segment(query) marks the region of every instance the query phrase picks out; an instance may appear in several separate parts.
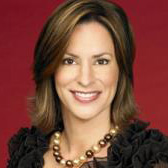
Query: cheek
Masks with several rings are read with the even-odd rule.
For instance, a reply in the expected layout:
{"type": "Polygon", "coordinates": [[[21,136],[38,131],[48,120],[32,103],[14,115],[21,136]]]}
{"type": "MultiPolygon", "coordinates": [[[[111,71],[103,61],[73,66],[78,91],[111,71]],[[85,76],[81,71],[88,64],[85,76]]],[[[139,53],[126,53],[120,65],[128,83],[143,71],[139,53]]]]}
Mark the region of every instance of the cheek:
{"type": "Polygon", "coordinates": [[[118,80],[119,72],[117,67],[111,67],[113,68],[108,68],[101,71],[100,70],[98,74],[99,81],[100,79],[102,83],[107,87],[112,87],[112,88],[116,87],[116,86],[118,82],[118,80]]]}
{"type": "Polygon", "coordinates": [[[74,80],[75,75],[76,71],[73,71],[73,69],[63,68],[65,69],[61,69],[56,72],[58,73],[55,73],[55,82],[58,87],[58,85],[65,86],[69,83],[74,80]]]}

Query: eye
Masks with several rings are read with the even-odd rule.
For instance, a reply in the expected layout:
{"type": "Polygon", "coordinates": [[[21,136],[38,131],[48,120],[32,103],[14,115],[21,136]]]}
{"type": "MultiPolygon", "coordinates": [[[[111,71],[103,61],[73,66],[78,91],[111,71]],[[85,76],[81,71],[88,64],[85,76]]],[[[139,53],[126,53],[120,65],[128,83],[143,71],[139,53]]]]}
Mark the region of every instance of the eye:
{"type": "Polygon", "coordinates": [[[110,60],[106,59],[100,59],[99,58],[98,63],[103,65],[108,64],[110,60]]]}
{"type": "Polygon", "coordinates": [[[74,60],[70,58],[67,58],[63,59],[62,63],[65,64],[73,64],[73,62],[74,60]]]}

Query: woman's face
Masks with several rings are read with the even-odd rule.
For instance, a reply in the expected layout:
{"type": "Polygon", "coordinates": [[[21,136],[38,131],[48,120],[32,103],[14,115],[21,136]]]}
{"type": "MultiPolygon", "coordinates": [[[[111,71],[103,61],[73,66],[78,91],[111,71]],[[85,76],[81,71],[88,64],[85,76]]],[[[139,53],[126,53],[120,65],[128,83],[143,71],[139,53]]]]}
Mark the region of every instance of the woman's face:
{"type": "Polygon", "coordinates": [[[70,42],[65,54],[63,57],[62,62],[60,66],[55,74],[55,84],[56,90],[61,101],[62,112],[67,114],[72,115],[80,119],[89,120],[98,115],[103,113],[110,114],[110,107],[115,95],[118,81],[119,71],[115,56],[114,45],[109,32],[100,23],[96,22],[91,22],[83,24],[77,26],[70,39],[70,42]],[[85,94],[81,94],[80,92],[86,92],[85,94]],[[88,92],[92,92],[94,93],[86,94],[88,92]]]}

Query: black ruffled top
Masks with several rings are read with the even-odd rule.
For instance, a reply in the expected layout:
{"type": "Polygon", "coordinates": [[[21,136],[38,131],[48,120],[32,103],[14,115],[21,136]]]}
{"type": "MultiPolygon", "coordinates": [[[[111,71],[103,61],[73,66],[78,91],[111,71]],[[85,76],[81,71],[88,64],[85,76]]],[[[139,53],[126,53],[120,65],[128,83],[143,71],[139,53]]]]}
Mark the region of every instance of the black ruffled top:
{"type": "MultiPolygon", "coordinates": [[[[154,168],[164,168],[168,167],[168,137],[162,134],[159,130],[155,129],[147,129],[149,123],[144,122],[139,120],[134,121],[136,122],[131,123],[129,127],[115,137],[115,139],[108,148],[107,153],[107,157],[94,157],[92,161],[85,162],[80,168],[154,168]]],[[[7,168],[43,168],[44,163],[43,156],[45,152],[49,149],[49,135],[43,134],[40,130],[33,126],[32,128],[21,128],[16,135],[11,138],[8,144],[9,152],[9,159],[7,164],[7,168]]]]}

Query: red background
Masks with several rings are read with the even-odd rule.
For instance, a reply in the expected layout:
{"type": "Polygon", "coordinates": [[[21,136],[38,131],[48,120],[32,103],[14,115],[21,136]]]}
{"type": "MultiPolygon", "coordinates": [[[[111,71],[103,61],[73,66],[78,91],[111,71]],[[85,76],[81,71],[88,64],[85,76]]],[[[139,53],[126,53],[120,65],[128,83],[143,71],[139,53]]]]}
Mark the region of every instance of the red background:
{"type": "MultiPolygon", "coordinates": [[[[54,8],[62,1],[52,0],[40,0],[32,1],[24,0],[1,1],[0,12],[0,98],[1,112],[0,131],[0,149],[1,155],[0,166],[5,167],[8,155],[7,150],[7,140],[21,127],[30,126],[30,121],[27,114],[27,97],[33,94],[34,85],[32,79],[30,67],[33,59],[33,51],[36,40],[46,19],[51,13],[54,8]]],[[[168,113],[167,109],[168,79],[168,57],[167,52],[168,28],[168,24],[167,20],[168,16],[168,0],[162,0],[158,1],[150,0],[114,0],[124,8],[128,15],[132,24],[135,34],[136,39],[137,53],[134,68],[135,85],[134,90],[137,102],[142,112],[140,118],[151,122],[151,127],[160,129],[163,133],[168,134],[168,113]]]]}

